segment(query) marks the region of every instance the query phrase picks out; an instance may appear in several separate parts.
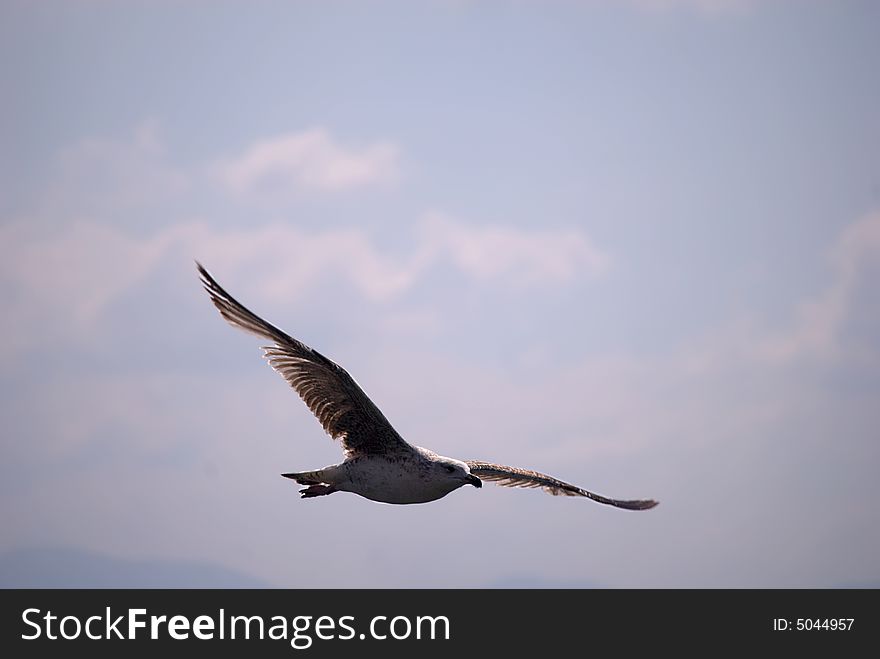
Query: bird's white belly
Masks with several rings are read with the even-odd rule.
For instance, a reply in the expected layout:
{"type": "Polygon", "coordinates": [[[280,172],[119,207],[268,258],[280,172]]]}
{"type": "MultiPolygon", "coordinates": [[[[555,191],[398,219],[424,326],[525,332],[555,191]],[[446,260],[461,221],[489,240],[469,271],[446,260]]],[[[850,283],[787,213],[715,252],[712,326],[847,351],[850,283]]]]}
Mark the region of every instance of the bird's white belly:
{"type": "Polygon", "coordinates": [[[377,457],[355,461],[346,465],[347,479],[336,485],[337,489],[352,492],[371,500],[394,504],[408,504],[429,502],[441,498],[462,484],[444,479],[432,479],[429,472],[421,470],[411,462],[392,461],[377,457]]]}

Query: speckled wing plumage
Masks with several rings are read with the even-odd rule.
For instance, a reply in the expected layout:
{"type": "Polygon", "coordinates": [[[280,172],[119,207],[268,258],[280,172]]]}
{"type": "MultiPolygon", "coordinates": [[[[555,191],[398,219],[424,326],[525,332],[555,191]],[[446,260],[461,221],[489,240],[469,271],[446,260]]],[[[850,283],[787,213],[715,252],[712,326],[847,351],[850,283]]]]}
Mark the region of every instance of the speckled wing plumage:
{"type": "Polygon", "coordinates": [[[484,481],[493,482],[498,485],[508,487],[539,488],[553,495],[585,497],[597,502],[629,510],[646,510],[656,506],[657,502],[653,500],[618,500],[605,497],[583,489],[539,472],[478,461],[467,461],[471,473],[484,481]]]}
{"type": "Polygon", "coordinates": [[[201,265],[197,263],[202,282],[212,301],[225,319],[234,326],[274,342],[273,346],[263,347],[264,353],[271,366],[282,375],[299,395],[330,436],[341,441],[347,455],[385,454],[397,451],[413,451],[412,447],[400,437],[382,413],[347,372],[331,360],[262,319],[242,305],[223,289],[201,265]]]}

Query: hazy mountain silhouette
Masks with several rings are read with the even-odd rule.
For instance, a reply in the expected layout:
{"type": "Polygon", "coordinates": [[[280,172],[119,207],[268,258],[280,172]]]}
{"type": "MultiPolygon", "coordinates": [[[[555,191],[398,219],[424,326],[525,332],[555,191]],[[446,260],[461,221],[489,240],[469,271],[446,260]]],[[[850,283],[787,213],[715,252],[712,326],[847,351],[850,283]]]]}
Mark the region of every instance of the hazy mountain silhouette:
{"type": "Polygon", "coordinates": [[[249,575],[217,565],[192,561],[154,560],[128,560],[79,549],[66,547],[16,549],[0,554],[0,587],[5,588],[266,588],[268,584],[249,575]]]}

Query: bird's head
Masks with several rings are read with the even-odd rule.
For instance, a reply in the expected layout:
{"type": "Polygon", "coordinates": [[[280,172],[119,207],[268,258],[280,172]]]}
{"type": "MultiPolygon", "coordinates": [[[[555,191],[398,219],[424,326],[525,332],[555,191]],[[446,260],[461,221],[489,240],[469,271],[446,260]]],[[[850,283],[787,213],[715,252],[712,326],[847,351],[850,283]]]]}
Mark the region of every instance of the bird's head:
{"type": "Polygon", "coordinates": [[[477,488],[482,488],[482,481],[477,477],[470,473],[470,469],[466,463],[458,460],[439,457],[433,468],[443,475],[448,479],[460,483],[460,486],[470,484],[477,488]]]}

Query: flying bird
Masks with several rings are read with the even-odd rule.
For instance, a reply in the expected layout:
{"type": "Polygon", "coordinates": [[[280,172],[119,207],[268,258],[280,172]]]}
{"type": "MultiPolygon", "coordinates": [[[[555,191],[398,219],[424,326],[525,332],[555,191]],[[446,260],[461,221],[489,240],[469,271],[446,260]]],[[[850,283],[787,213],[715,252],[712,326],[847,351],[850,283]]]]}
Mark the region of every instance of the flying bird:
{"type": "Polygon", "coordinates": [[[658,505],[655,500],[621,500],[608,498],[538,472],[480,461],[451,459],[406,442],[346,370],[320,353],[267,322],[246,308],[222,288],[201,264],[196,262],[202,284],[222,316],[233,326],[266,339],[273,344],[262,348],[271,366],[282,375],[310,409],[330,437],[340,441],[345,455],[343,462],[316,470],[281,474],[306,488],[299,490],[303,498],[324,496],[340,491],[351,492],[371,500],[393,504],[410,504],[434,501],[465,485],[481,488],[484,480],[508,487],[539,488],[553,495],[585,497],[597,502],[629,510],[646,510],[658,505]]]}

